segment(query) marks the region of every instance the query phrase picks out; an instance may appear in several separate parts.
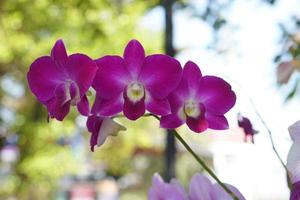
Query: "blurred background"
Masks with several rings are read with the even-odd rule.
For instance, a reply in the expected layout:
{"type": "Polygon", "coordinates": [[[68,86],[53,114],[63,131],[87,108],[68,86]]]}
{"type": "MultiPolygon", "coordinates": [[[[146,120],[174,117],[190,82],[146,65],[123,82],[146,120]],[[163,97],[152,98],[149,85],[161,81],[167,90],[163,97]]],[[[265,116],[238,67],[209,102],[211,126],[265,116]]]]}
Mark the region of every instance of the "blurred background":
{"type": "Polygon", "coordinates": [[[118,137],[109,138],[105,144],[92,153],[89,147],[89,134],[85,127],[85,118],[77,116],[74,110],[62,123],[52,120],[47,124],[47,111],[34,97],[28,89],[26,74],[31,63],[38,57],[49,54],[54,42],[60,38],[64,40],[69,54],[79,52],[87,54],[95,59],[106,54],[117,54],[121,55],[126,44],[132,38],[138,39],[145,47],[147,54],[156,53],[167,53],[176,57],[183,64],[190,59],[198,64],[204,74],[221,76],[231,84],[238,97],[236,106],[227,114],[231,129],[224,131],[215,131],[209,130],[200,134],[191,133],[185,125],[178,130],[192,147],[216,172],[221,179],[238,187],[248,200],[283,200],[289,198],[289,192],[286,182],[286,174],[273,152],[268,133],[256,113],[257,109],[273,133],[274,141],[280,155],[285,162],[291,142],[286,128],[300,118],[299,86],[300,52],[300,2],[296,0],[111,0],[0,0],[0,199],[19,200],[38,200],[43,199],[66,200],[142,200],[146,198],[153,173],[158,172],[168,179],[176,175],[186,189],[190,178],[194,173],[203,171],[181,145],[177,143],[165,130],[159,129],[158,122],[150,118],[140,119],[135,122],[120,120],[127,128],[126,132],[120,133],[118,137]],[[249,118],[258,132],[254,137],[254,143],[245,141],[245,131],[238,126],[237,119],[238,112],[249,118]]]}

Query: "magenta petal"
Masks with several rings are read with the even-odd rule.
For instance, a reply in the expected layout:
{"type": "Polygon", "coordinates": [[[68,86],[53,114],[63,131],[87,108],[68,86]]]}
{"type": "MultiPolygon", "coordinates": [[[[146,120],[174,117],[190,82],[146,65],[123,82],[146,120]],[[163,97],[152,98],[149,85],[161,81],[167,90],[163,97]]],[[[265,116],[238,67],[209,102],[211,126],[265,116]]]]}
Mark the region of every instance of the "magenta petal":
{"type": "Polygon", "coordinates": [[[152,55],[145,58],[145,62],[140,74],[139,81],[141,82],[154,98],[161,99],[165,98],[176,88],[180,81],[181,77],[182,69],[179,62],[173,58],[165,55],[152,55]]]}
{"type": "Polygon", "coordinates": [[[31,64],[30,69],[27,75],[29,86],[31,90],[35,95],[39,101],[44,102],[48,101],[49,100],[53,97],[55,89],[57,85],[57,84],[61,83],[64,78],[64,77],[61,72],[61,71],[54,62],[52,58],[48,56],[43,56],[45,57],[41,57],[36,60],[31,64]]]}
{"type": "Polygon", "coordinates": [[[123,112],[126,117],[131,120],[135,120],[144,115],[145,111],[145,104],[144,99],[142,99],[139,101],[134,103],[129,100],[126,96],[127,95],[124,95],[124,99],[123,112]]]}
{"type": "Polygon", "coordinates": [[[77,108],[79,112],[81,115],[88,116],[90,112],[89,105],[89,103],[86,95],[84,95],[81,99],[77,105],[77,108]]]}
{"type": "Polygon", "coordinates": [[[187,117],[186,122],[186,123],[191,130],[197,133],[199,133],[205,131],[208,127],[208,123],[205,119],[204,117],[200,117],[196,119],[191,117],[187,117]]]}
{"type": "Polygon", "coordinates": [[[171,112],[170,104],[168,100],[166,99],[161,100],[153,98],[150,94],[147,94],[146,101],[145,100],[146,105],[146,109],[150,112],[156,115],[160,115],[162,116],[170,114],[171,112]]]}
{"type": "Polygon", "coordinates": [[[55,92],[55,99],[59,105],[62,105],[66,103],[66,102],[71,100],[70,94],[66,84],[62,84],[64,83],[61,84],[56,87],[54,94],[55,92]]]}
{"type": "Polygon", "coordinates": [[[177,128],[183,124],[184,124],[185,121],[180,118],[177,114],[169,114],[171,115],[162,116],[160,120],[160,127],[163,128],[169,129],[173,129],[177,128]]]}
{"type": "Polygon", "coordinates": [[[71,104],[70,106],[71,99],[70,96],[67,92],[68,92],[65,84],[60,84],[55,90],[55,95],[52,99],[47,102],[46,103],[49,114],[51,118],[56,118],[57,120],[62,121],[66,116],[69,112],[71,104]]]}
{"type": "Polygon", "coordinates": [[[132,77],[136,79],[138,76],[140,72],[142,66],[144,62],[145,56],[144,48],[142,46],[137,40],[131,40],[127,45],[124,51],[124,56],[123,56],[128,70],[132,77]]]}
{"type": "Polygon", "coordinates": [[[107,99],[114,97],[122,93],[127,84],[130,79],[130,76],[125,66],[124,60],[121,57],[117,56],[105,56],[101,58],[96,60],[96,62],[99,68],[96,74],[96,76],[93,83],[93,86],[102,98],[107,99]]]}
{"type": "Polygon", "coordinates": [[[51,118],[54,118],[60,121],[62,121],[66,116],[69,112],[70,108],[70,101],[68,101],[63,104],[58,99],[54,99],[49,100],[46,104],[49,114],[51,118]]]}
{"type": "Polygon", "coordinates": [[[101,103],[103,100],[97,92],[96,95],[91,111],[92,114],[97,115],[99,112],[100,107],[101,103]]]}
{"type": "Polygon", "coordinates": [[[290,200],[299,200],[300,198],[300,182],[295,182],[297,183],[294,183],[292,187],[290,196],[290,200]]]}
{"type": "Polygon", "coordinates": [[[218,130],[224,130],[229,128],[228,122],[226,118],[224,116],[220,116],[209,114],[211,113],[206,112],[205,117],[208,123],[208,127],[211,129],[218,130]]]}
{"type": "Polygon", "coordinates": [[[102,100],[100,104],[99,103],[98,114],[99,114],[103,116],[112,116],[119,113],[123,110],[124,98],[123,100],[122,95],[115,97],[108,100],[102,100]]]}
{"type": "Polygon", "coordinates": [[[172,112],[174,113],[178,111],[178,109],[184,105],[185,101],[187,101],[190,97],[188,86],[186,81],[182,80],[176,89],[168,96],[168,100],[169,100],[172,112]]]}
{"type": "Polygon", "coordinates": [[[65,46],[62,40],[60,39],[61,40],[57,40],[51,51],[51,57],[54,59],[55,63],[59,65],[59,66],[63,66],[66,62],[68,58],[65,46]]]}
{"type": "Polygon", "coordinates": [[[235,93],[231,90],[231,86],[225,81],[222,79],[218,77],[212,76],[203,76],[200,82],[198,93],[199,91],[199,97],[201,101],[204,105],[206,109],[213,113],[218,115],[222,115],[224,114],[233,107],[236,101],[236,97],[235,93]]]}
{"type": "Polygon", "coordinates": [[[94,151],[94,146],[97,145],[98,135],[99,137],[99,131],[101,127],[102,121],[103,123],[103,118],[99,117],[95,115],[91,115],[93,116],[89,116],[87,120],[87,125],[88,131],[92,134],[90,140],[91,151],[94,151]]]}
{"type": "Polygon", "coordinates": [[[190,92],[196,92],[196,90],[198,87],[200,80],[202,76],[201,72],[199,68],[194,62],[190,61],[188,61],[185,65],[183,69],[183,73],[182,77],[183,81],[186,81],[190,92]]]}
{"type": "Polygon", "coordinates": [[[79,88],[81,98],[86,92],[87,92],[93,81],[96,74],[96,72],[98,68],[96,64],[92,59],[85,55],[81,54],[74,54],[70,56],[69,57],[65,66],[65,68],[68,74],[70,79],[76,82],[76,83],[79,88]]]}

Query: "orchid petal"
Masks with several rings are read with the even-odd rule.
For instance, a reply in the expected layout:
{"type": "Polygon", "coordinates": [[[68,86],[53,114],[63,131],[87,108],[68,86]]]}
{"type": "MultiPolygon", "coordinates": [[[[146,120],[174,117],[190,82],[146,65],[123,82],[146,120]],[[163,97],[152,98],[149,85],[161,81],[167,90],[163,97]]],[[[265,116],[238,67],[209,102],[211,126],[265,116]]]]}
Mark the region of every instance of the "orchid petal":
{"type": "Polygon", "coordinates": [[[152,180],[152,185],[148,193],[148,200],[160,200],[164,199],[179,200],[183,200],[187,199],[185,197],[184,191],[182,187],[177,181],[173,180],[172,180],[170,184],[164,182],[160,176],[159,174],[155,173],[152,180]]]}
{"type": "Polygon", "coordinates": [[[121,94],[128,83],[130,79],[130,75],[125,66],[124,60],[121,57],[117,56],[104,56],[104,57],[97,59],[96,62],[99,68],[96,74],[96,76],[93,83],[93,86],[100,96],[105,99],[109,99],[116,96],[121,94]]]}
{"type": "Polygon", "coordinates": [[[103,118],[95,115],[90,115],[92,116],[89,116],[86,123],[88,130],[91,134],[90,143],[92,153],[94,150],[94,146],[97,145],[97,141],[99,136],[99,131],[101,127],[103,120],[103,118]]]}
{"type": "Polygon", "coordinates": [[[88,90],[92,84],[93,81],[96,74],[97,69],[98,69],[96,64],[92,59],[85,55],[81,54],[74,54],[70,56],[69,56],[65,66],[64,66],[71,80],[76,82],[80,92],[80,97],[82,97],[88,90]]]}
{"type": "Polygon", "coordinates": [[[70,101],[66,101],[66,102],[62,104],[63,103],[59,100],[54,98],[50,100],[46,103],[46,104],[49,114],[51,118],[54,118],[60,121],[62,121],[66,116],[69,112],[70,108],[70,101]]]}
{"type": "Polygon", "coordinates": [[[160,126],[161,128],[172,129],[178,128],[180,126],[186,122],[182,119],[176,114],[169,114],[171,115],[162,116],[160,120],[160,126]]]}
{"type": "Polygon", "coordinates": [[[115,122],[111,119],[109,118],[105,118],[94,115],[92,115],[88,117],[87,121],[87,125],[88,131],[92,133],[90,141],[91,149],[91,151],[94,151],[94,146],[97,145],[98,147],[102,145],[105,141],[108,136],[115,136],[117,135],[119,131],[123,131],[127,129],[123,126],[115,122]]]}
{"type": "Polygon", "coordinates": [[[182,70],[179,62],[173,58],[165,55],[160,55],[152,55],[145,58],[145,62],[141,71],[141,73],[138,79],[144,85],[146,89],[154,98],[161,99],[165,98],[176,88],[180,81],[182,70]]]}
{"type": "Polygon", "coordinates": [[[99,94],[99,93],[96,92],[96,96],[92,107],[91,109],[91,113],[95,115],[98,115],[99,113],[101,104],[103,100],[99,94]]]}
{"type": "Polygon", "coordinates": [[[103,116],[112,116],[121,112],[123,108],[124,100],[122,97],[122,95],[119,95],[119,96],[112,98],[108,100],[103,99],[99,105],[98,115],[99,114],[103,116]]]}
{"type": "Polygon", "coordinates": [[[293,184],[290,197],[290,200],[299,200],[300,198],[300,182],[297,182],[293,184]]]}
{"type": "MultiPolygon", "coordinates": [[[[217,183],[213,185],[212,190],[212,200],[233,200],[233,198],[217,183]]],[[[233,186],[229,184],[225,184],[230,190],[232,192],[237,196],[239,200],[246,200],[244,196],[242,195],[238,189],[233,186]]]]}
{"type": "Polygon", "coordinates": [[[144,49],[140,43],[136,40],[131,40],[127,45],[124,51],[124,56],[123,56],[129,73],[130,73],[132,78],[136,79],[140,73],[141,68],[143,65],[145,57],[145,54],[144,49]]]}
{"type": "Polygon", "coordinates": [[[190,182],[189,189],[189,200],[212,200],[211,196],[212,188],[212,184],[208,178],[203,175],[199,173],[198,173],[194,175],[193,176],[190,182]]]}
{"type": "Polygon", "coordinates": [[[205,119],[205,118],[201,116],[202,117],[197,118],[187,117],[186,122],[186,123],[191,130],[197,133],[199,133],[205,131],[208,127],[208,123],[205,119]]]}
{"type": "Polygon", "coordinates": [[[98,147],[102,145],[105,141],[108,136],[117,136],[117,135],[119,131],[125,131],[126,129],[125,127],[117,123],[111,119],[109,118],[104,118],[100,129],[99,134],[97,141],[97,145],[98,147]]]}
{"type": "Polygon", "coordinates": [[[291,176],[291,181],[293,184],[299,181],[300,181],[300,121],[297,121],[297,122],[290,126],[289,128],[289,132],[291,137],[293,141],[293,143],[289,151],[287,161],[287,165],[286,165],[289,172],[290,178],[291,176]]]}
{"type": "Polygon", "coordinates": [[[86,116],[88,116],[90,112],[89,103],[89,102],[86,95],[84,95],[81,99],[77,105],[77,108],[80,114],[86,116]]]}
{"type": "Polygon", "coordinates": [[[144,99],[141,100],[137,102],[133,102],[128,99],[129,98],[124,97],[124,99],[123,112],[126,117],[131,120],[135,120],[144,115],[145,111],[145,106],[144,99]]]}
{"type": "Polygon", "coordinates": [[[51,56],[54,60],[57,65],[61,67],[62,66],[64,66],[67,61],[68,57],[65,46],[62,40],[60,39],[61,40],[57,40],[51,51],[51,56]]]}
{"type": "Polygon", "coordinates": [[[179,198],[181,199],[185,199],[186,194],[185,193],[183,186],[181,185],[177,179],[173,178],[172,180],[171,178],[170,185],[173,189],[174,188],[175,191],[176,189],[176,194],[177,192],[179,198]]]}
{"type": "Polygon", "coordinates": [[[145,102],[146,105],[146,109],[150,112],[156,115],[160,115],[162,116],[170,114],[171,112],[170,104],[168,100],[166,99],[161,100],[153,98],[150,94],[147,94],[145,102]]]}
{"type": "Polygon", "coordinates": [[[300,121],[298,121],[296,122],[288,128],[290,135],[290,136],[294,142],[295,141],[300,140],[300,121]]]}
{"type": "Polygon", "coordinates": [[[236,101],[236,97],[235,93],[231,90],[231,86],[225,81],[222,79],[218,77],[212,76],[205,76],[201,78],[201,79],[198,92],[199,92],[199,97],[201,101],[209,112],[213,112],[214,114],[221,115],[225,114],[228,111],[233,107],[236,101]]]}
{"type": "Polygon", "coordinates": [[[197,88],[198,88],[199,83],[202,76],[200,69],[194,62],[190,61],[188,61],[185,65],[183,69],[183,73],[182,77],[183,81],[186,81],[188,86],[189,92],[191,93],[195,93],[197,88]]]}
{"type": "Polygon", "coordinates": [[[29,86],[31,90],[40,102],[45,102],[49,100],[53,97],[55,89],[57,85],[57,84],[62,83],[63,78],[64,80],[64,76],[61,72],[61,69],[56,65],[52,58],[48,56],[44,56],[37,59],[31,64],[30,69],[27,75],[29,86]]]}
{"type": "Polygon", "coordinates": [[[208,124],[208,128],[216,130],[224,130],[229,128],[228,122],[226,118],[222,115],[222,116],[217,115],[213,115],[207,112],[205,115],[205,119],[207,120],[208,124]]]}
{"type": "Polygon", "coordinates": [[[289,172],[290,178],[291,176],[291,181],[292,183],[296,183],[296,182],[300,181],[300,140],[296,140],[292,145],[289,151],[287,161],[287,165],[286,165],[289,172]]]}

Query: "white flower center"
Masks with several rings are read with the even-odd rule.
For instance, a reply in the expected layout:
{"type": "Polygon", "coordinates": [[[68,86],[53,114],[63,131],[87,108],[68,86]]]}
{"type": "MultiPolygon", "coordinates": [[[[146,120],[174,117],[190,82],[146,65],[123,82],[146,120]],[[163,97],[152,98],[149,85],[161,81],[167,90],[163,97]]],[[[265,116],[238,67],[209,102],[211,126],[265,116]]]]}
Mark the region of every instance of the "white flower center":
{"type": "Polygon", "coordinates": [[[201,113],[201,111],[198,103],[192,100],[188,100],[190,101],[185,102],[184,106],[184,110],[185,114],[189,117],[195,118],[199,117],[199,116],[201,113]]]}
{"type": "Polygon", "coordinates": [[[133,102],[136,102],[142,99],[145,95],[145,91],[143,85],[139,83],[135,82],[132,83],[127,86],[127,88],[126,93],[128,98],[133,102]]]}

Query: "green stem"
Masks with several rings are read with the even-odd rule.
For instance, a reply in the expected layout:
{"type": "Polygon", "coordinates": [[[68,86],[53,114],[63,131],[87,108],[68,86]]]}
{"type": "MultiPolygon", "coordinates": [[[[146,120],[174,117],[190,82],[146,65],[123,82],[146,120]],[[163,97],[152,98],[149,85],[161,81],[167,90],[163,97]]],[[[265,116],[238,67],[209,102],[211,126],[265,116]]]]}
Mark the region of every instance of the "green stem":
{"type": "Polygon", "coordinates": [[[235,200],[239,200],[237,196],[222,182],[221,181],[215,174],[205,163],[191,148],[185,141],[178,133],[177,131],[173,129],[172,131],[174,134],[174,135],[181,143],[186,149],[197,161],[207,172],[210,176],[214,178],[221,187],[235,200]]]}
{"type": "Polygon", "coordinates": [[[288,170],[285,164],[281,158],[275,146],[275,144],[273,138],[272,133],[270,129],[257,109],[253,101],[250,97],[248,97],[251,104],[256,114],[267,131],[269,135],[270,140],[272,147],[273,150],[279,161],[285,170],[287,175],[287,183],[290,190],[292,188],[292,184],[291,180],[289,176],[288,170]]]}
{"type": "MultiPolygon", "coordinates": [[[[237,196],[222,182],[221,181],[217,176],[205,163],[191,148],[179,134],[175,129],[170,130],[172,131],[174,135],[186,149],[196,160],[203,168],[205,170],[206,170],[209,175],[214,178],[219,185],[235,200],[239,200],[237,196]]],[[[158,121],[159,120],[161,119],[157,116],[152,114],[150,114],[146,116],[151,116],[155,117],[158,121]]]]}

